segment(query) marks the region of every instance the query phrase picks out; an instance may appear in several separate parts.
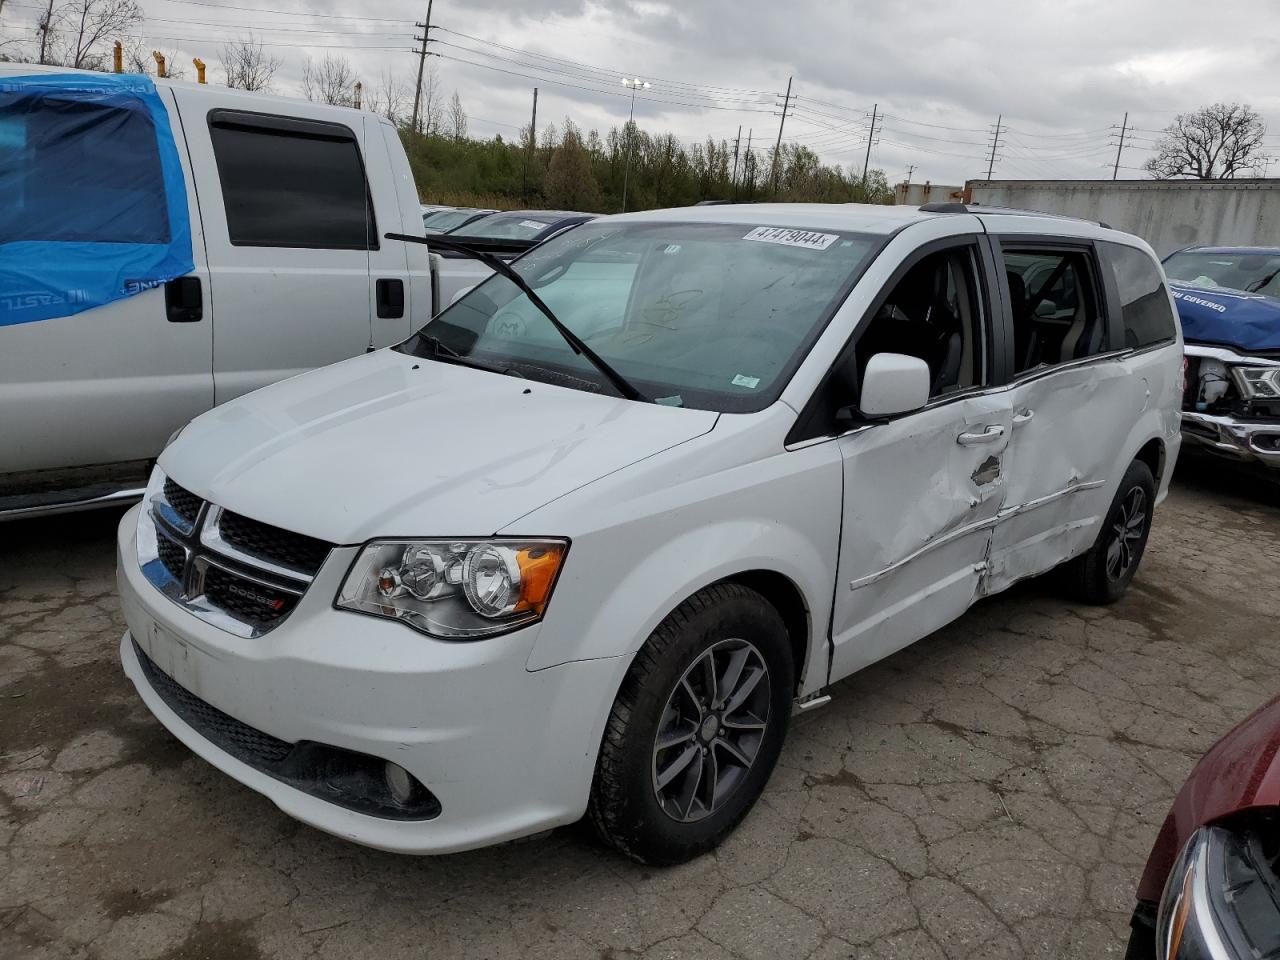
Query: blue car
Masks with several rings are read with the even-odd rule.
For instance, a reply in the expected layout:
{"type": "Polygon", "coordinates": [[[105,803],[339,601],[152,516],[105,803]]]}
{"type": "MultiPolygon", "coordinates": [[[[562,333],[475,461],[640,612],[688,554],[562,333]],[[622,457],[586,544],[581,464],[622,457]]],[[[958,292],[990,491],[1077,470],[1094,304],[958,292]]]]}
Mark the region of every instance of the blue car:
{"type": "Polygon", "coordinates": [[[1183,403],[1182,428],[1185,449],[1199,449],[1239,461],[1261,463],[1280,472],[1280,247],[1218,247],[1196,246],[1172,254],[1163,262],[1181,318],[1186,353],[1186,390],[1183,403]]]}

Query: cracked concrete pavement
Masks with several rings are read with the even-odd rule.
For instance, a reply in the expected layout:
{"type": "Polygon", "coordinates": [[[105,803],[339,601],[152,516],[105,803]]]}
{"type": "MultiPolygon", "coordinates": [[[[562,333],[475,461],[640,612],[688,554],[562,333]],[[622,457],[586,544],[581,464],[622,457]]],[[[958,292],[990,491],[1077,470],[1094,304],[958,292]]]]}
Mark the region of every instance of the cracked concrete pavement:
{"type": "Polygon", "coordinates": [[[1178,473],[1133,590],[1111,609],[1074,606],[1040,581],[983,602],[950,627],[836,687],[831,706],[798,719],[763,801],[717,853],[671,870],[638,867],[598,847],[582,826],[471,854],[419,859],[370,851],[303,827],[189,753],[149,716],[120,670],[115,647],[123,628],[114,590],[113,532],[119,513],[84,514],[0,527],[0,957],[144,960],[332,957],[531,958],[962,958],[1121,956],[1137,877],[1175,791],[1202,751],[1274,692],[1280,652],[1279,489],[1194,467],[1178,473]]]}

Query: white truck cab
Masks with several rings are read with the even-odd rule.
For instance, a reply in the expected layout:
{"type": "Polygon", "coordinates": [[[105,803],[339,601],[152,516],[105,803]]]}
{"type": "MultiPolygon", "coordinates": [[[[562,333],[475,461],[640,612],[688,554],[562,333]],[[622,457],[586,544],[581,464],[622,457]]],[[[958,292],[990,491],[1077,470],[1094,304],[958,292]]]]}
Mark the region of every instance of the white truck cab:
{"type": "MultiPolygon", "coordinates": [[[[194,267],[188,275],[87,310],[6,325],[3,308],[27,295],[20,289],[0,289],[0,518],[57,511],[140,495],[150,464],[175,430],[214,406],[278,380],[402,340],[434,312],[428,252],[419,245],[385,240],[386,232],[422,233],[421,213],[412,174],[394,126],[373,113],[175,80],[153,81],[177,146],[194,267]]],[[[98,241],[129,237],[132,224],[166,201],[162,191],[135,192],[121,216],[109,206],[157,150],[146,116],[116,104],[78,103],[76,91],[22,95],[18,77],[69,77],[82,85],[104,75],[22,64],[0,66],[0,165],[8,210],[0,220],[0,259],[19,242],[76,240],[60,213],[85,200],[68,214],[91,226],[98,241]],[[87,119],[74,133],[57,121],[69,103],[87,119]],[[58,203],[57,223],[38,215],[58,203]]],[[[61,256],[71,268],[77,254],[69,243],[61,256]]]]}
{"type": "Polygon", "coordinates": [[[301,821],[384,850],[443,854],[534,833],[590,815],[604,839],[647,863],[675,863],[710,849],[739,822],[766,786],[793,711],[817,704],[824,688],[940,628],[982,597],[1064,564],[1084,600],[1113,602],[1133,579],[1178,452],[1182,348],[1173,302],[1153,252],[1139,239],[1083,221],[945,206],[745,205],[701,207],[604,217],[549,240],[481,283],[402,344],[279,383],[201,415],[162,452],[144,500],[122,519],[118,536],[123,666],[154,716],[198,754],[301,821]]]}

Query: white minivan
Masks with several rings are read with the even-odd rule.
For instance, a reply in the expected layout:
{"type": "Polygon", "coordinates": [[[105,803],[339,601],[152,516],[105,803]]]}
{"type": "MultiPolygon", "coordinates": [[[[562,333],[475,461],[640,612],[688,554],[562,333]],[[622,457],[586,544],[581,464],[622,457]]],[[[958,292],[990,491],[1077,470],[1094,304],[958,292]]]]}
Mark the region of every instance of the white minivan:
{"type": "Polygon", "coordinates": [[[423,246],[384,239],[388,230],[422,234],[421,213],[412,172],[395,127],[374,113],[182,81],[0,62],[0,518],[58,511],[140,496],[151,463],[175,429],[218,404],[283,378],[401,341],[433,314],[429,253],[423,246]],[[161,282],[138,282],[123,272],[133,294],[84,303],[84,287],[103,284],[115,249],[180,231],[187,273],[161,282]],[[66,307],[41,312],[34,323],[16,314],[40,298],[66,307]],[[173,176],[163,175],[167,157],[172,157],[173,176]],[[53,277],[44,288],[32,272],[53,277]],[[25,256],[31,271],[14,267],[25,256]]]}
{"type": "Polygon", "coordinates": [[[712,848],[760,797],[794,711],[824,702],[824,688],[956,619],[977,599],[1064,564],[1081,598],[1114,601],[1133,578],[1178,451],[1182,353],[1173,303],[1153,252],[1139,239],[1086,222],[1009,212],[847,205],[701,206],[602,218],[550,240],[495,274],[401,344],[257,391],[196,418],[162,453],[143,502],[123,518],[118,537],[123,667],[154,716],[196,753],[302,821],[361,843],[399,852],[442,854],[518,837],[590,816],[607,842],[639,861],[673,864],[712,848]]]}

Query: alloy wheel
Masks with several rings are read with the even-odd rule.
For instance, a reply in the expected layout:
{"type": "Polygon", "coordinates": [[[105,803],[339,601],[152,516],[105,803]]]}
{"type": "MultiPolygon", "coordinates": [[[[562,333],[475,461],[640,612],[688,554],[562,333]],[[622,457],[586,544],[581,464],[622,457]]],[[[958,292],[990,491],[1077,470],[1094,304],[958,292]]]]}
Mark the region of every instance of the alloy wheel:
{"type": "Polygon", "coordinates": [[[1143,488],[1134,486],[1120,503],[1118,516],[1114,520],[1106,553],[1106,572],[1109,579],[1116,581],[1124,577],[1134,565],[1145,531],[1147,519],[1147,497],[1143,488]]]}
{"type": "Polygon", "coordinates": [[[685,671],[670,694],[662,714],[652,753],[652,784],[660,806],[669,817],[680,822],[695,822],[715,813],[747,777],[757,757],[769,719],[771,696],[769,670],[757,647],[742,639],[725,639],[705,650],[685,671]]]}

